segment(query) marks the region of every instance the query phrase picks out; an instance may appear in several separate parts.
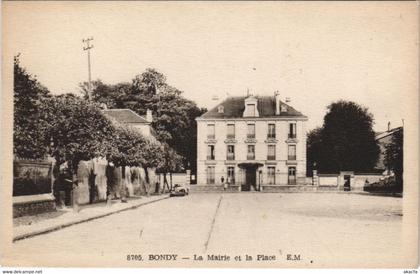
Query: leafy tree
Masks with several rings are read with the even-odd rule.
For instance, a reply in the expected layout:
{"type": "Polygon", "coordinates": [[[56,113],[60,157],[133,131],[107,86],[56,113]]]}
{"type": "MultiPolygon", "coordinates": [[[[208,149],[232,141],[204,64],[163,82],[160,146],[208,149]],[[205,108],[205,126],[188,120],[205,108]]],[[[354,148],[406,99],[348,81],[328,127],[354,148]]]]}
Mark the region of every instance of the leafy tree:
{"type": "MultiPolygon", "coordinates": [[[[104,84],[101,80],[92,81],[92,100],[99,103],[104,103],[107,107],[112,108],[125,108],[126,98],[127,94],[130,94],[131,87],[131,83],[119,83],[115,85],[110,85],[104,84]]],[[[88,99],[89,86],[87,81],[79,84],[80,92],[84,99],[88,99]]]]}
{"type": "Polygon", "coordinates": [[[307,136],[307,175],[309,176],[313,176],[312,172],[314,169],[318,169],[318,165],[317,160],[319,162],[323,162],[324,157],[325,157],[322,146],[322,140],[321,138],[322,128],[318,127],[309,132],[307,136]]]}
{"type": "Polygon", "coordinates": [[[19,55],[14,57],[14,130],[13,134],[14,148],[14,153],[15,157],[31,159],[40,159],[46,156],[49,141],[46,137],[48,125],[48,121],[42,118],[41,110],[43,102],[46,98],[50,97],[49,91],[39,83],[35,77],[28,73],[25,69],[20,66],[19,55]]]}
{"type": "Polygon", "coordinates": [[[385,158],[385,165],[389,168],[393,170],[395,175],[395,179],[398,187],[401,191],[403,188],[403,130],[401,129],[395,132],[392,136],[390,143],[386,145],[385,158]]]}
{"type": "Polygon", "coordinates": [[[112,124],[102,113],[99,107],[73,95],[66,94],[64,95],[56,96],[46,100],[43,106],[44,119],[49,121],[48,138],[51,141],[50,154],[55,158],[58,165],[66,161],[71,162],[72,172],[76,172],[79,161],[84,160],[89,160],[96,157],[104,157],[109,147],[109,137],[113,136],[114,128],[112,124]]]}
{"type": "Polygon", "coordinates": [[[310,148],[308,153],[311,163],[316,162],[319,170],[323,172],[338,172],[344,170],[349,170],[359,172],[365,172],[373,170],[378,158],[380,150],[375,138],[375,134],[372,128],[373,124],[373,116],[367,109],[353,102],[347,101],[339,101],[329,105],[327,114],[325,115],[323,127],[309,135],[310,139],[309,142],[310,148]]]}
{"type": "Polygon", "coordinates": [[[174,172],[182,170],[184,166],[183,165],[183,157],[179,155],[176,151],[166,144],[162,146],[163,151],[162,152],[163,154],[157,170],[162,173],[163,173],[164,181],[164,186],[165,188],[165,184],[168,188],[168,189],[172,188],[172,174],[174,172]],[[170,184],[171,186],[169,186],[167,178],[167,173],[169,173],[170,177],[170,184]]]}
{"type": "MultiPolygon", "coordinates": [[[[193,173],[196,168],[196,145],[190,145],[196,143],[197,128],[195,118],[202,114],[207,110],[198,108],[195,103],[183,97],[181,91],[167,84],[165,76],[153,69],[148,69],[140,75],[135,76],[131,83],[121,83],[114,85],[105,85],[100,81],[96,81],[93,86],[92,99],[97,102],[106,103],[108,107],[115,108],[128,108],[134,111],[140,115],[145,115],[148,108],[152,110],[154,118],[152,126],[157,134],[158,140],[162,143],[166,143],[182,156],[183,160],[183,166],[191,165],[193,173]]],[[[81,85],[82,91],[86,92],[87,85],[81,85]]]]}

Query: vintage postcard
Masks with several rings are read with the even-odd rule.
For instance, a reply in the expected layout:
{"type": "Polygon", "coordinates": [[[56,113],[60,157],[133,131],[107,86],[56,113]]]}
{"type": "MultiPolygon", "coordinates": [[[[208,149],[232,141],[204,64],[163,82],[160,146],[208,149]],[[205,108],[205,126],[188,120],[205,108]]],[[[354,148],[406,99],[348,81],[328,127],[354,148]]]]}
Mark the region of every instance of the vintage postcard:
{"type": "Polygon", "coordinates": [[[88,267],[299,268],[418,268],[419,113],[419,32],[418,2],[358,2],[254,2],[42,1],[3,1],[2,7],[1,188],[1,238],[0,265],[4,267],[88,267]]]}

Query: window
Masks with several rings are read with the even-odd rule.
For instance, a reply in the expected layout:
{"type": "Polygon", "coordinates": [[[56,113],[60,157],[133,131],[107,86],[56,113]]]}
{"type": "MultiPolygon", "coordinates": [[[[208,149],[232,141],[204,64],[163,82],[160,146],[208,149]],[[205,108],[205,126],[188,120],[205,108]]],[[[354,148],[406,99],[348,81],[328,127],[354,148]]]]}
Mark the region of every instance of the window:
{"type": "Polygon", "coordinates": [[[288,138],[294,139],[295,137],[296,139],[296,123],[290,123],[289,126],[289,131],[288,138]]]}
{"type": "Polygon", "coordinates": [[[289,145],[288,148],[288,160],[296,160],[296,145],[289,145]]]}
{"type": "Polygon", "coordinates": [[[287,110],[288,110],[286,105],[282,104],[280,108],[281,110],[281,112],[287,112],[287,110]]]}
{"type": "Polygon", "coordinates": [[[214,124],[211,124],[207,125],[207,139],[215,139],[215,126],[214,124]]]}
{"type": "Polygon", "coordinates": [[[235,159],[234,146],[235,145],[228,145],[227,148],[227,160],[233,160],[235,159]]]}
{"type": "Polygon", "coordinates": [[[248,124],[247,127],[247,138],[250,139],[254,139],[255,137],[255,124],[248,124]]]}
{"type": "Polygon", "coordinates": [[[227,183],[230,184],[234,184],[235,182],[235,168],[233,167],[228,167],[227,170],[227,183]]]}
{"type": "Polygon", "coordinates": [[[215,182],[215,167],[213,166],[208,166],[207,169],[207,184],[214,184],[215,182]]]}
{"type": "Polygon", "coordinates": [[[218,113],[224,113],[224,106],[220,105],[218,108],[218,113]]]}
{"type": "Polygon", "coordinates": [[[275,139],[276,137],[275,128],[275,124],[268,124],[268,129],[267,138],[270,139],[275,139]]]}
{"type": "Polygon", "coordinates": [[[288,170],[288,183],[289,185],[293,185],[296,184],[296,167],[289,167],[288,170]]]}
{"type": "Polygon", "coordinates": [[[254,117],[256,113],[255,108],[255,104],[247,104],[247,116],[251,116],[254,117]]]}
{"type": "Polygon", "coordinates": [[[208,145],[207,152],[207,160],[215,160],[215,146],[213,145],[208,145]]]}
{"type": "Polygon", "coordinates": [[[228,124],[227,127],[227,139],[235,139],[235,125],[233,124],[228,124]]]}
{"type": "Polygon", "coordinates": [[[253,145],[248,145],[247,159],[250,160],[255,160],[255,146],[253,145]]]}
{"type": "Polygon", "coordinates": [[[275,167],[268,167],[267,170],[267,184],[275,184],[275,167]]]}
{"type": "Polygon", "coordinates": [[[275,154],[276,146],[274,145],[268,145],[267,161],[268,160],[274,160],[276,159],[275,154]]]}

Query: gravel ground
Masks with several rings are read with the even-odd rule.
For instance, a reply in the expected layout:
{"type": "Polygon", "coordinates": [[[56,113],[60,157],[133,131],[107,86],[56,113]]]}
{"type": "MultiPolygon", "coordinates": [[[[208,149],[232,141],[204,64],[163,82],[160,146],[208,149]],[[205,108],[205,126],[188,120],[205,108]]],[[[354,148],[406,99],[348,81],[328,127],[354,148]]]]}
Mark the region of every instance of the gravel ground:
{"type": "MultiPolygon", "coordinates": [[[[302,267],[349,266],[355,263],[359,266],[379,265],[396,266],[403,257],[401,236],[402,212],[402,199],[398,198],[351,194],[326,193],[234,193],[232,194],[191,194],[190,196],[167,199],[132,210],[127,211],[14,243],[12,249],[17,254],[29,254],[27,260],[48,261],[53,255],[56,262],[87,265],[91,264],[136,266],[165,264],[169,266],[181,265],[186,262],[192,263],[193,255],[226,254],[231,256],[230,262],[237,266],[247,266],[244,261],[245,253],[253,257],[253,265],[264,266],[268,262],[273,266],[302,267]],[[175,253],[179,255],[177,262],[151,262],[147,260],[149,254],[175,253]],[[126,256],[130,254],[142,254],[144,261],[135,263],[126,261],[126,256]],[[274,261],[256,261],[258,255],[276,256],[274,261]],[[287,254],[300,256],[300,261],[287,260],[287,254]],[[235,255],[241,255],[241,262],[232,262],[235,255]],[[184,261],[179,257],[189,257],[184,261]]],[[[219,264],[212,261],[209,266],[219,264]]]]}

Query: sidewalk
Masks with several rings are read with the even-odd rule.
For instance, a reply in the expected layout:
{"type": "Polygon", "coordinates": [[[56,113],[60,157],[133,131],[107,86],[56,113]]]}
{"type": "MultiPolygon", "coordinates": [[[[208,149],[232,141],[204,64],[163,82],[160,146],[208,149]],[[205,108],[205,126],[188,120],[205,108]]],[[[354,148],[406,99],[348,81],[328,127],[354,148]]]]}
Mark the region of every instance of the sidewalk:
{"type": "Polygon", "coordinates": [[[103,217],[123,211],[136,208],[154,202],[169,198],[169,195],[162,194],[161,195],[145,197],[147,196],[128,198],[127,203],[123,203],[119,200],[113,200],[109,206],[105,202],[79,206],[81,210],[77,213],[70,207],[59,209],[57,211],[31,216],[25,216],[13,219],[13,241],[16,241],[42,234],[61,229],[70,226],[103,217]]]}

